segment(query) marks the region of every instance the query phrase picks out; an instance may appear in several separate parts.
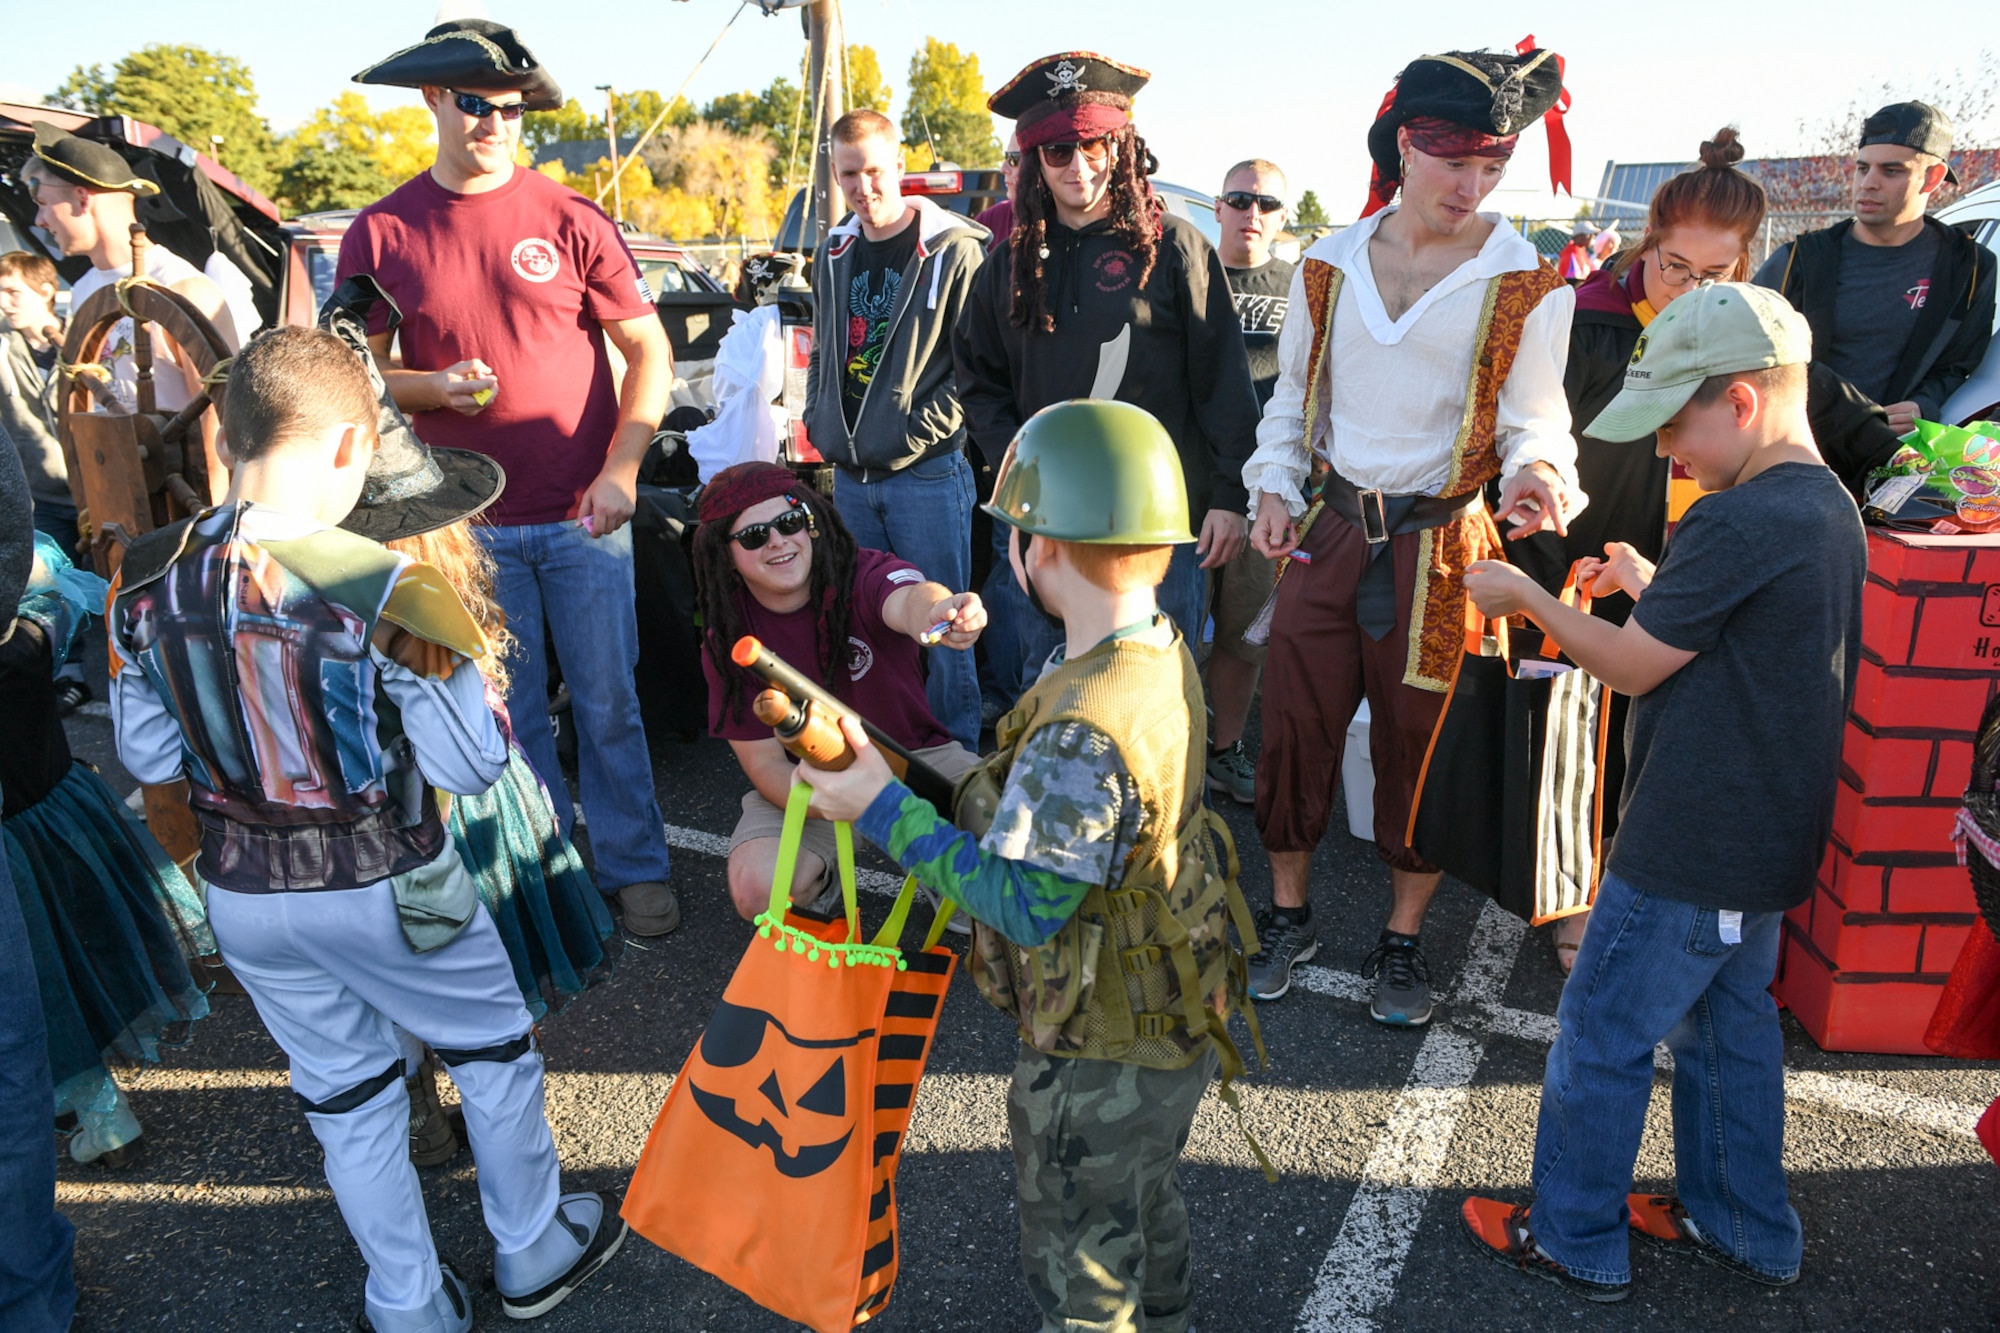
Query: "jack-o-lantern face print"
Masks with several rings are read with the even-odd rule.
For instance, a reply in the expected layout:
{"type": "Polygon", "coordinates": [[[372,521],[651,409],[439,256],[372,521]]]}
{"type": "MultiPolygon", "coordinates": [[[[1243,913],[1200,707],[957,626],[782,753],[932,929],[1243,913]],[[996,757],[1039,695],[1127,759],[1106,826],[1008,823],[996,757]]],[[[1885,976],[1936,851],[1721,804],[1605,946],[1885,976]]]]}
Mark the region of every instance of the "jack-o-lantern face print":
{"type": "Polygon", "coordinates": [[[875,1037],[872,1028],[849,1038],[814,1040],[794,1038],[774,1016],[764,1011],[720,1001],[703,1035],[696,1064],[689,1069],[689,1092],[698,1108],[714,1125],[754,1148],[768,1148],[780,1173],[793,1179],[818,1175],[839,1160],[856,1131],[849,1103],[845,1050],[875,1037]]]}

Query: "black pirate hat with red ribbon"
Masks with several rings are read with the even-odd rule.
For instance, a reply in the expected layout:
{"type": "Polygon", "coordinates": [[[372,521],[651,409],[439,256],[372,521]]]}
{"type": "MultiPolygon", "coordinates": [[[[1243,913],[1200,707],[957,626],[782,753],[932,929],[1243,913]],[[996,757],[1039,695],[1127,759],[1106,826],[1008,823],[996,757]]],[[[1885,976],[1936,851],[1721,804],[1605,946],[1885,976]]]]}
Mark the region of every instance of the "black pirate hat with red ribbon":
{"type": "Polygon", "coordinates": [[[1420,150],[1440,155],[1510,156],[1519,133],[1540,118],[1548,130],[1551,187],[1569,192],[1571,181],[1571,148],[1563,121],[1571,100],[1564,85],[1565,61],[1556,52],[1535,46],[1531,35],[1521,41],[1515,52],[1457,51],[1420,57],[1406,66],[1384,98],[1367,138],[1373,166],[1368,201],[1361,215],[1367,217],[1392,202],[1403,173],[1397,132],[1408,124],[1420,150]]]}

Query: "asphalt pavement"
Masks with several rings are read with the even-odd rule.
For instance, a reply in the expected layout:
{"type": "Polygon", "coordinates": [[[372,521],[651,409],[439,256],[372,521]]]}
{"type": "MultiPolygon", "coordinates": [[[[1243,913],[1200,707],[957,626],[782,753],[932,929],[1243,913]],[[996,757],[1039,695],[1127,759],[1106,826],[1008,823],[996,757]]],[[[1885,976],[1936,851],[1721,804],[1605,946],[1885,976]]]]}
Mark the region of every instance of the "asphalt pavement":
{"type": "MultiPolygon", "coordinates": [[[[1322,952],[1289,996],[1260,1010],[1271,1066],[1240,1083],[1247,1122],[1282,1173],[1271,1186],[1211,1091],[1184,1159],[1202,1332],[1588,1328],[1595,1330],[1965,1330],[2000,1328],[2000,1174],[1970,1134],[1973,1115],[2000,1091],[2000,1064],[1821,1052],[1789,1016],[1787,1170],[1807,1238],[1802,1280],[1770,1291],[1688,1258],[1635,1247],[1632,1299],[1601,1308],[1482,1258],[1462,1232],[1456,1206],[1468,1190],[1526,1199],[1542,1068],[1561,982],[1549,941],[1448,880],[1434,903],[1423,940],[1442,999],[1430,1029],[1397,1031],[1370,1022],[1358,969],[1387,909],[1387,874],[1338,812],[1314,868],[1313,896],[1322,952]]],[[[77,1225],[78,1331],[351,1330],[365,1273],[322,1175],[320,1154],[285,1083],[285,1061],[243,996],[220,995],[186,1047],[123,1075],[146,1134],[143,1160],[119,1171],[62,1163],[58,1204],[77,1225]]],[[[671,838],[684,925],[665,940],[628,940],[614,976],[543,1024],[550,1113],[569,1188],[623,1188],[670,1084],[753,933],[730,908],[719,854],[745,785],[725,745],[706,741],[654,745],[655,782],[671,838]]],[[[962,977],[954,979],[900,1168],[901,1276],[880,1329],[1024,1332],[1038,1326],[1020,1274],[1004,1096],[1017,1038],[962,977]]],[[[792,1327],[718,1281],[635,1236],[601,1275],[538,1325],[549,1330],[778,1330],[792,1327]]],[[[483,1285],[492,1271],[470,1155],[421,1172],[438,1247],[483,1285]]],[[[1660,1074],[1636,1171],[1640,1189],[1672,1185],[1666,1074],[1660,1074]]],[[[123,795],[132,785],[112,755],[102,706],[70,720],[72,742],[123,795]]],[[[1244,854],[1244,889],[1253,906],[1268,901],[1268,875],[1247,806],[1223,811],[1244,854]]],[[[483,1328],[505,1324],[489,1284],[477,1302],[483,1328]]],[[[863,914],[879,921],[888,898],[868,892],[863,914]]]]}

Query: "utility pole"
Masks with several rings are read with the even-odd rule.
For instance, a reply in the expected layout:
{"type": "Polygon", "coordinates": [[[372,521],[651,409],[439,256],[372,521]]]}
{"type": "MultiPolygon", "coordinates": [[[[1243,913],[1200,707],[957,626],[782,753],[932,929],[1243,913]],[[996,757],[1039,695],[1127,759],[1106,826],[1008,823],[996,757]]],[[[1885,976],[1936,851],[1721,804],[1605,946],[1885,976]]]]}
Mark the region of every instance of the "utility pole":
{"type": "Polygon", "coordinates": [[[619,153],[615,113],[615,97],[612,84],[595,86],[606,94],[606,121],[610,165],[613,176],[614,220],[622,223],[622,174],[619,169],[619,153]]]}
{"type": "Polygon", "coordinates": [[[812,226],[807,248],[814,251],[841,214],[830,161],[830,127],[845,111],[845,52],[844,27],[839,0],[811,0],[804,16],[809,43],[808,90],[813,106],[812,122],[815,135],[808,216],[812,226]]]}

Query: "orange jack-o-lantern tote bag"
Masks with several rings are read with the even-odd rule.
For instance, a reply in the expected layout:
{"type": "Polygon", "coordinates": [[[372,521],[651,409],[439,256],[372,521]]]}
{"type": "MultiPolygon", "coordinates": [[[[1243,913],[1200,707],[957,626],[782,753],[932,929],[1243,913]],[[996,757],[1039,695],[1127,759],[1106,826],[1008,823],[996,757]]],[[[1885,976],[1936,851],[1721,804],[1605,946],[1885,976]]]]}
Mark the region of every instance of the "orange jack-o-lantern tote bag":
{"type": "Polygon", "coordinates": [[[885,1311],[899,1266],[894,1173],[956,955],[932,941],[907,952],[898,946],[915,887],[907,880],[882,930],[869,943],[860,942],[851,829],[835,827],[846,919],[823,923],[788,914],[790,886],[810,791],[796,784],[789,799],[770,908],[666,1100],[627,1192],[622,1214],[641,1235],[728,1283],[776,1313],[824,1333],[848,1329],[885,1311]]]}

